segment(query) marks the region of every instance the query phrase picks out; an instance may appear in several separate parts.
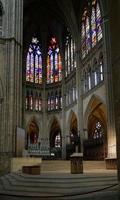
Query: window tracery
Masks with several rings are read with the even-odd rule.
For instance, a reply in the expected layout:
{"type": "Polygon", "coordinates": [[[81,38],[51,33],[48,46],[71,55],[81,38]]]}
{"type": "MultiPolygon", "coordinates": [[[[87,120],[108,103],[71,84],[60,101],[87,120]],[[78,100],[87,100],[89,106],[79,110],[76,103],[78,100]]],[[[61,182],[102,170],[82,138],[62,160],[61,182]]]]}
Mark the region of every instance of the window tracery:
{"type": "Polygon", "coordinates": [[[60,52],[57,41],[55,37],[52,37],[50,41],[49,47],[48,48],[47,63],[47,84],[48,84],[61,81],[62,79],[62,64],[60,52]]]}
{"type": "Polygon", "coordinates": [[[66,75],[65,73],[66,78],[76,67],[75,56],[75,42],[73,40],[71,35],[69,33],[66,37],[65,46],[65,69],[66,75]]]}
{"type": "Polygon", "coordinates": [[[92,48],[96,46],[97,43],[101,40],[103,35],[102,32],[102,20],[100,8],[99,3],[98,4],[97,0],[92,0],[90,4],[85,7],[82,17],[81,34],[81,46],[82,58],[86,58],[84,57],[89,53],[92,48]]]}
{"type": "Polygon", "coordinates": [[[32,38],[32,41],[30,45],[29,46],[28,53],[27,51],[26,66],[26,81],[29,82],[39,84],[43,83],[42,82],[42,55],[40,45],[38,40],[36,39],[38,38],[32,38]]]}

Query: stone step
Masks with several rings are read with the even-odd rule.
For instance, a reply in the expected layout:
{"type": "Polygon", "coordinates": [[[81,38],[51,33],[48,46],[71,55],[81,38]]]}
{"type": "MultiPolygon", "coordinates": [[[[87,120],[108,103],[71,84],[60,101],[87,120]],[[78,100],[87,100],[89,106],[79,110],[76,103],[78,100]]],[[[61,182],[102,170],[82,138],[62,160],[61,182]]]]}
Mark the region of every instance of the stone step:
{"type": "Polygon", "coordinates": [[[117,180],[116,171],[114,170],[106,170],[105,167],[105,163],[102,161],[99,162],[95,161],[85,161],[83,162],[84,168],[84,173],[82,174],[71,174],[70,171],[70,161],[50,160],[51,161],[45,160],[42,161],[42,165],[41,174],[39,175],[34,175],[24,174],[21,172],[8,174],[0,178],[0,194],[6,195],[12,195],[33,197],[48,198],[48,195],[53,200],[52,197],[56,196],[56,200],[60,199],[59,195],[60,196],[67,196],[65,199],[68,199],[68,196],[77,194],[81,195],[105,189],[110,187],[109,191],[110,190],[112,190],[111,186],[115,185],[117,184],[117,180]]]}
{"type": "Polygon", "coordinates": [[[68,174],[66,177],[62,174],[61,178],[52,177],[52,179],[50,179],[50,177],[44,176],[42,174],[42,178],[41,180],[40,175],[35,177],[36,176],[32,177],[30,175],[26,176],[18,174],[9,174],[7,175],[1,178],[1,179],[4,190],[1,190],[0,192],[4,194],[4,193],[18,195],[34,196],[49,195],[59,195],[75,193],[80,193],[82,194],[88,192],[99,190],[112,185],[113,184],[117,184],[117,180],[116,176],[104,177],[105,176],[101,177],[100,176],[96,177],[87,177],[79,175],[79,179],[75,177],[72,176],[72,178],[68,178],[68,174]],[[62,182],[60,182],[61,180],[62,178],[62,182]]]}

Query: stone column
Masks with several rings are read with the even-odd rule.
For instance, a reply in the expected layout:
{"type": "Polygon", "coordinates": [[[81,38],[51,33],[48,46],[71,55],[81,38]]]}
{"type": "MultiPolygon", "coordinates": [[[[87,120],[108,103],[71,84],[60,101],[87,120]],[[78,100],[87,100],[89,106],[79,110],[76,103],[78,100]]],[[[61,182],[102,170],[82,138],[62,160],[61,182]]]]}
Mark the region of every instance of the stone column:
{"type": "Polygon", "coordinates": [[[3,170],[4,172],[8,172],[10,168],[10,158],[15,155],[15,146],[16,128],[17,126],[21,127],[22,117],[22,63],[22,34],[23,12],[23,1],[21,0],[15,0],[17,1],[11,0],[12,1],[6,0],[4,5],[4,9],[5,15],[3,15],[3,26],[4,54],[4,78],[3,76],[4,82],[4,108],[3,115],[4,119],[3,126],[3,145],[4,143],[3,152],[4,156],[3,157],[3,163],[4,167],[3,170]]]}
{"type": "Polygon", "coordinates": [[[62,159],[66,159],[66,133],[67,135],[66,130],[66,119],[65,104],[65,95],[66,97],[65,90],[65,69],[63,73],[62,86],[62,114],[61,112],[62,116],[61,118],[62,120],[62,128],[61,126],[62,132],[62,159]]]}
{"type": "MultiPolygon", "coordinates": [[[[104,4],[104,8],[103,25],[103,34],[104,32],[103,36],[104,42],[103,46],[105,50],[104,53],[104,62],[105,60],[104,67],[104,80],[106,88],[106,95],[107,113],[107,132],[108,150],[108,157],[111,158],[115,158],[116,156],[116,143],[115,126],[115,121],[113,99],[113,79],[111,57],[111,44],[110,31],[111,33],[110,26],[110,20],[112,20],[108,17],[111,16],[112,13],[109,13],[110,9],[111,0],[110,2],[109,0],[109,6],[106,4],[104,4]]],[[[105,3],[104,1],[103,3],[105,3]]]]}
{"type": "Polygon", "coordinates": [[[117,142],[117,161],[118,175],[118,179],[120,183],[120,44],[119,40],[120,32],[120,4],[119,0],[116,0],[116,2],[115,4],[113,0],[111,0],[111,4],[109,16],[110,20],[110,34],[111,38],[110,42],[111,50],[111,66],[109,66],[113,69],[111,70],[112,76],[113,96],[113,101],[112,101],[114,108],[114,117],[113,115],[115,122],[116,140],[117,142]]]}
{"type": "MultiPolygon", "coordinates": [[[[76,89],[78,94],[76,95],[78,96],[77,103],[78,119],[78,134],[80,138],[80,151],[82,154],[83,150],[83,106],[82,91],[82,80],[81,82],[82,76],[82,63],[80,61],[80,50],[78,46],[76,44],[76,61],[77,65],[76,72],[76,89]]],[[[78,41],[77,44],[79,44],[78,41]]]]}

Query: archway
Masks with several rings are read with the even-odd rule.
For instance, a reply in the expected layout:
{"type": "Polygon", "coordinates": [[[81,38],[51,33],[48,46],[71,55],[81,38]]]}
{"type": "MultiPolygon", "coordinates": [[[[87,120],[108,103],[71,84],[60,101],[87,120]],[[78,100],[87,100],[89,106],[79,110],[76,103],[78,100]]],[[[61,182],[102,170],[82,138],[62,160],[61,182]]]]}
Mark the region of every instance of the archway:
{"type": "Polygon", "coordinates": [[[58,159],[61,158],[61,154],[62,142],[61,130],[58,120],[55,118],[52,123],[50,129],[50,139],[49,137],[50,142],[50,146],[51,156],[53,152],[54,155],[55,157],[56,158],[58,159]]]}
{"type": "Polygon", "coordinates": [[[77,118],[74,112],[73,112],[71,117],[70,126],[70,142],[71,144],[75,144],[75,141],[78,134],[78,129],[77,118]]]}
{"type": "Polygon", "coordinates": [[[28,127],[27,134],[27,145],[32,144],[37,144],[38,142],[39,132],[39,128],[37,124],[34,120],[31,120],[28,127]]]}
{"type": "Polygon", "coordinates": [[[107,136],[106,113],[105,106],[102,101],[95,96],[94,96],[88,105],[90,111],[87,118],[87,127],[88,137],[84,142],[84,159],[87,160],[104,160],[104,159],[107,155],[107,136]]]}
{"type": "Polygon", "coordinates": [[[68,137],[70,138],[69,141],[69,142],[66,147],[66,158],[69,159],[71,154],[76,151],[76,144],[79,148],[79,139],[81,138],[78,138],[78,125],[77,118],[76,114],[72,111],[70,115],[70,119],[69,123],[70,123],[69,129],[69,133],[68,137]]]}

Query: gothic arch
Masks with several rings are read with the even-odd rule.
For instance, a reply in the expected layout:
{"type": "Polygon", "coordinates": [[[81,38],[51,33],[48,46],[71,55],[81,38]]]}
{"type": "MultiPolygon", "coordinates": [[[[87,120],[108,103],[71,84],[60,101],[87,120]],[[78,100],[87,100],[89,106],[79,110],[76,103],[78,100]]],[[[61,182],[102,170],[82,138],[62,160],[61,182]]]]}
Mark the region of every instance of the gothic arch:
{"type": "Polygon", "coordinates": [[[27,122],[26,125],[26,130],[29,125],[31,121],[34,121],[40,129],[41,127],[40,126],[39,119],[35,116],[31,116],[27,122]]]}
{"type": "Polygon", "coordinates": [[[31,134],[30,141],[31,143],[38,142],[39,142],[38,139],[39,141],[40,133],[40,129],[39,122],[36,116],[32,116],[29,120],[26,125],[26,145],[28,145],[28,135],[31,134]],[[35,135],[35,139],[34,137],[35,135]]]}
{"type": "Polygon", "coordinates": [[[59,148],[62,146],[62,140],[61,129],[60,124],[57,118],[55,117],[54,116],[51,120],[49,131],[49,137],[50,145],[50,149],[59,148]]]}
{"type": "Polygon", "coordinates": [[[95,95],[93,95],[90,100],[87,106],[87,108],[84,117],[84,130],[87,130],[87,138],[84,142],[84,155],[85,159],[100,160],[105,158],[107,154],[107,126],[106,111],[106,107],[104,103],[99,96],[95,95]]]}
{"type": "Polygon", "coordinates": [[[60,126],[60,121],[57,116],[55,116],[55,115],[51,117],[48,123],[48,133],[50,130],[50,128],[53,122],[56,120],[59,124],[60,126]]]}
{"type": "Polygon", "coordinates": [[[106,120],[106,111],[107,113],[106,109],[106,105],[103,99],[102,99],[97,95],[93,94],[90,100],[89,101],[87,106],[86,109],[85,113],[83,119],[84,117],[84,128],[86,129],[87,128],[87,124],[88,118],[90,114],[91,113],[92,113],[94,109],[98,106],[102,106],[102,110],[104,111],[104,116],[106,120]]]}
{"type": "Polygon", "coordinates": [[[75,135],[73,134],[77,135],[78,133],[78,121],[77,114],[72,110],[71,110],[68,118],[67,127],[68,134],[66,135],[69,137],[71,137],[70,133],[71,134],[75,135]]]}

